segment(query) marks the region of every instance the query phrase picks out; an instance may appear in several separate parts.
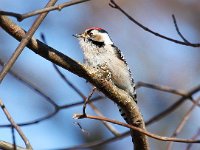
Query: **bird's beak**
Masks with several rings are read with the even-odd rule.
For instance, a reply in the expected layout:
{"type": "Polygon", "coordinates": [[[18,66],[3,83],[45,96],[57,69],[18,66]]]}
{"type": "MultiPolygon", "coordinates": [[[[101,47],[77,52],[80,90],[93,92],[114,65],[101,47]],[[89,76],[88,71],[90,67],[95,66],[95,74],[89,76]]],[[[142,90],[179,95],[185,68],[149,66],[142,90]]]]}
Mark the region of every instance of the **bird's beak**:
{"type": "Polygon", "coordinates": [[[84,34],[73,34],[74,37],[79,38],[84,38],[85,37],[84,34]]]}

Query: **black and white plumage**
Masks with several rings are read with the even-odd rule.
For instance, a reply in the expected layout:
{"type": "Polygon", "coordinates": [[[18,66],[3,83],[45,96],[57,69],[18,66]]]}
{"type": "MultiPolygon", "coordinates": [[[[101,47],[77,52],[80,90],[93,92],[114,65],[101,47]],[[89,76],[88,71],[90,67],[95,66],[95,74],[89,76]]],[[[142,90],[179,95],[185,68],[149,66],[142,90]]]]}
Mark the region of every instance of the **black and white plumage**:
{"type": "MultiPolygon", "coordinates": [[[[73,35],[78,38],[79,42],[84,54],[84,62],[88,65],[93,67],[106,66],[108,69],[111,75],[111,81],[119,88],[125,91],[136,101],[136,93],[135,86],[132,76],[131,78],[131,73],[125,60],[121,52],[113,43],[107,32],[104,29],[100,28],[95,27],[84,30],[86,31],[83,32],[85,33],[73,35]]],[[[121,113],[121,114],[124,118],[126,121],[126,117],[124,112],[120,107],[119,109],[121,113]]]]}

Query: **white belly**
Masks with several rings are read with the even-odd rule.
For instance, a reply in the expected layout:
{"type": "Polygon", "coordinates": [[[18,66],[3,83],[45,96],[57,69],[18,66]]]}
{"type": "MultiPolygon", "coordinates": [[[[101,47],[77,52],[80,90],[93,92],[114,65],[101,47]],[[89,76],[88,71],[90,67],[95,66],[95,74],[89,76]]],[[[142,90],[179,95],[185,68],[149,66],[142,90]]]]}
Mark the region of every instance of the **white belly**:
{"type": "Polygon", "coordinates": [[[111,77],[114,84],[121,89],[125,90],[126,91],[132,96],[134,95],[134,89],[131,76],[128,68],[125,62],[117,57],[115,51],[114,52],[111,46],[109,47],[99,48],[95,47],[91,48],[91,45],[87,45],[87,44],[85,45],[81,45],[83,49],[84,55],[84,60],[87,65],[95,67],[102,66],[106,65],[111,73],[111,77]]]}

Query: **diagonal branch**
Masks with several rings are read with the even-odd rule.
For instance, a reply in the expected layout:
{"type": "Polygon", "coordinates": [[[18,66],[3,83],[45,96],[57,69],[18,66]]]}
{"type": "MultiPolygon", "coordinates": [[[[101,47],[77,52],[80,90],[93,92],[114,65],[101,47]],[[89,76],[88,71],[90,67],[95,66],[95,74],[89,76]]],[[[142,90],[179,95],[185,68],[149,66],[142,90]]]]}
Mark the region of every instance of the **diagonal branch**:
{"type": "MultiPolygon", "coordinates": [[[[194,133],[196,134],[192,137],[193,140],[197,139],[200,135],[200,127],[197,132],[198,133],[194,133]]],[[[193,144],[194,143],[189,143],[186,148],[186,150],[191,150],[191,148],[193,144]]]]}
{"type": "MultiPolygon", "coordinates": [[[[177,136],[182,130],[184,126],[190,117],[192,113],[192,112],[196,106],[194,103],[186,113],[181,121],[173,133],[171,137],[177,137],[177,136]]],[[[169,142],[167,148],[167,150],[170,150],[172,146],[173,143],[171,142],[169,142]]],[[[195,101],[197,103],[199,103],[200,102],[200,98],[195,101]]]]}
{"type": "MultiPolygon", "coordinates": [[[[134,125],[140,128],[145,130],[145,126],[143,118],[137,105],[133,99],[124,91],[118,88],[111,82],[106,80],[105,77],[106,73],[102,70],[97,70],[94,68],[80,64],[69,57],[54,49],[46,45],[40,41],[35,39],[36,38],[32,38],[27,45],[28,49],[29,48],[37,54],[50,61],[77,75],[85,79],[91,83],[95,86],[103,93],[109,98],[116,103],[124,110],[126,110],[127,118],[130,118],[130,124],[134,125]]],[[[8,17],[4,16],[0,16],[0,26],[8,33],[18,40],[21,40],[25,34],[25,31],[11,21],[8,17]]],[[[132,133],[132,137],[134,140],[134,144],[135,150],[148,150],[149,148],[147,138],[144,134],[140,134],[142,133],[136,131],[132,133]]]]}
{"type": "Polygon", "coordinates": [[[0,106],[2,109],[7,118],[11,124],[17,131],[23,140],[25,144],[27,149],[32,149],[32,147],[28,139],[25,135],[21,129],[15,122],[8,111],[3,103],[3,102],[0,98],[0,106]]]}

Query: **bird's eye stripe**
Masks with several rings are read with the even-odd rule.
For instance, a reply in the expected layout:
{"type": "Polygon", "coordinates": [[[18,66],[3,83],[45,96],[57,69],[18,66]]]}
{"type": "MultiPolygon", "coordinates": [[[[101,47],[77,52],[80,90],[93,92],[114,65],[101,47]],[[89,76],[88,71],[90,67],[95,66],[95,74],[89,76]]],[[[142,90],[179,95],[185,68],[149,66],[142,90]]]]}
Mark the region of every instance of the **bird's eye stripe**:
{"type": "Polygon", "coordinates": [[[91,29],[87,31],[87,34],[90,34],[92,30],[93,29],[91,29]]]}

